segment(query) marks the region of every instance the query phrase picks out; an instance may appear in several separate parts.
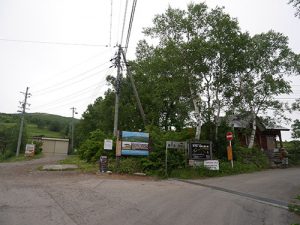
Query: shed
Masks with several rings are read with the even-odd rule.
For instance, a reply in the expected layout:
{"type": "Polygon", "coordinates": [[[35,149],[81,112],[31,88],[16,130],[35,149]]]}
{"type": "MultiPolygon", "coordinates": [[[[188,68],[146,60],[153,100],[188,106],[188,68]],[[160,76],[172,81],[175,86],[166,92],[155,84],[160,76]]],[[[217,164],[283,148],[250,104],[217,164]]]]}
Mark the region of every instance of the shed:
{"type": "MultiPolygon", "coordinates": [[[[289,129],[275,124],[271,124],[267,125],[263,122],[261,118],[257,117],[257,127],[255,137],[255,145],[261,149],[265,151],[272,151],[281,147],[282,147],[282,142],[281,131],[289,131],[289,129]]],[[[238,135],[238,138],[241,144],[247,146],[250,140],[250,133],[246,132],[246,130],[251,130],[251,126],[252,126],[251,122],[250,117],[242,118],[242,119],[238,117],[233,117],[230,121],[238,135]]]]}
{"type": "Polygon", "coordinates": [[[44,144],[42,144],[42,150],[43,154],[48,155],[66,155],[68,154],[69,144],[69,139],[48,138],[45,137],[36,137],[32,139],[36,141],[40,141],[44,144]]]}

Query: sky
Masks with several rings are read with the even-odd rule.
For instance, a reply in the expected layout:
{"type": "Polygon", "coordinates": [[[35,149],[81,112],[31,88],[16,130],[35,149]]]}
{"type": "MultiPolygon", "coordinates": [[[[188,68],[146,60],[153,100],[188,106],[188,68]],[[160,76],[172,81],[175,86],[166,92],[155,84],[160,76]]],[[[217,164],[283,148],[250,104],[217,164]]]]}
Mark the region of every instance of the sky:
{"type": "MultiPolygon", "coordinates": [[[[133,0],[128,0],[128,8],[125,21],[124,32],[122,32],[125,8],[126,0],[0,0],[0,113],[15,113],[19,110],[20,102],[24,100],[24,93],[27,86],[31,95],[28,100],[29,106],[27,112],[42,112],[71,117],[72,113],[71,107],[75,107],[78,113],[75,117],[80,118],[88,105],[93,103],[96,98],[103,95],[108,88],[105,79],[107,75],[115,75],[116,72],[110,61],[114,56],[117,50],[115,46],[121,43],[122,33],[125,40],[127,33],[127,27],[133,0]]],[[[273,30],[280,32],[289,38],[289,46],[295,53],[300,53],[300,19],[294,17],[295,10],[292,6],[287,4],[288,0],[206,0],[206,4],[211,8],[218,6],[225,6],[224,10],[239,21],[242,31],[247,31],[252,35],[273,30]]],[[[184,9],[192,1],[180,0],[138,0],[127,55],[128,60],[134,59],[136,43],[145,37],[142,32],[143,28],[151,26],[154,15],[163,13],[169,6],[184,9]]],[[[291,78],[290,79],[294,94],[287,96],[280,96],[282,101],[293,102],[295,98],[300,98],[300,77],[291,78]]],[[[293,119],[299,118],[300,112],[296,112],[287,115],[293,119]]],[[[283,139],[290,139],[289,133],[283,135],[283,139]]],[[[288,128],[292,124],[282,124],[288,128]]],[[[204,2],[193,0],[194,3],[204,2]]]]}

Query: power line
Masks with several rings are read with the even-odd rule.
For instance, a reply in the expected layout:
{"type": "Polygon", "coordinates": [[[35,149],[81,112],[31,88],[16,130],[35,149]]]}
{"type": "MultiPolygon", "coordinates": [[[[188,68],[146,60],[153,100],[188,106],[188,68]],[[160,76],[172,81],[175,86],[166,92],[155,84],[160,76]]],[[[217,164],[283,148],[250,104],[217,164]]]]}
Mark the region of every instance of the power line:
{"type": "MultiPolygon", "coordinates": [[[[105,84],[106,80],[102,80],[101,82],[85,88],[75,92],[67,96],[65,96],[59,99],[53,100],[47,103],[33,107],[36,108],[41,108],[45,110],[54,109],[59,107],[64,106],[69,103],[75,103],[79,100],[76,100],[78,96],[81,96],[86,93],[89,93],[90,89],[95,86],[98,88],[100,87],[101,88],[105,86],[105,84]],[[51,105],[50,107],[48,106],[51,105]],[[73,101],[70,101],[71,100],[73,101]]],[[[87,99],[85,96],[84,99],[87,99]]],[[[41,111],[39,110],[34,110],[37,111],[41,111]]],[[[109,71],[111,68],[108,69],[108,70],[109,71]]],[[[90,99],[90,95],[88,98],[90,99]]]]}
{"type": "Polygon", "coordinates": [[[122,32],[121,35],[120,45],[122,45],[123,38],[125,25],[127,12],[128,4],[128,0],[126,0],[125,8],[123,20],[122,32]]]}
{"type": "Polygon", "coordinates": [[[133,0],[132,8],[131,13],[129,25],[127,35],[125,47],[125,54],[126,56],[128,45],[129,45],[129,41],[131,33],[133,21],[136,7],[137,0],[133,0]]]}
{"type": "Polygon", "coordinates": [[[72,46],[76,46],[93,47],[111,47],[108,45],[95,44],[81,43],[76,43],[62,42],[58,42],[42,41],[24,40],[16,39],[12,39],[0,38],[0,41],[13,42],[25,43],[36,44],[42,44],[57,45],[72,46]]]}
{"type": "Polygon", "coordinates": [[[77,83],[81,81],[87,77],[88,76],[92,77],[94,75],[99,74],[97,73],[104,71],[102,70],[97,72],[92,74],[92,75],[88,73],[110,62],[108,61],[107,61],[103,63],[90,69],[79,74],[72,78],[74,79],[81,78],[81,79],[76,81],[70,82],[70,79],[67,79],[51,85],[51,86],[41,89],[36,91],[35,94],[42,95],[46,94],[53,91],[69,85],[72,84],[77,83]],[[84,74],[89,74],[87,76],[80,77],[81,75],[85,75],[84,74]]]}
{"type": "Polygon", "coordinates": [[[92,88],[99,85],[100,84],[93,84],[93,85],[83,89],[79,90],[61,98],[53,100],[49,102],[45,103],[41,105],[35,106],[36,108],[43,107],[43,106],[56,104],[67,101],[71,98],[74,99],[74,97],[76,97],[85,93],[89,92],[90,90],[90,88],[92,88]]]}
{"type": "MultiPolygon", "coordinates": [[[[49,81],[51,79],[53,79],[57,77],[55,76],[61,75],[70,71],[79,66],[84,64],[92,59],[99,57],[101,55],[109,50],[110,49],[104,49],[106,50],[102,51],[101,52],[89,57],[84,60],[69,67],[60,72],[59,72],[54,75],[48,78],[50,79],[46,80],[49,81]]],[[[39,84],[43,83],[44,81],[45,80],[40,80],[36,82],[31,85],[32,86],[37,86],[39,84]]]]}
{"type": "Polygon", "coordinates": [[[111,6],[110,21],[110,30],[109,43],[109,47],[111,47],[111,43],[112,31],[112,22],[113,8],[113,0],[111,0],[111,6]]]}

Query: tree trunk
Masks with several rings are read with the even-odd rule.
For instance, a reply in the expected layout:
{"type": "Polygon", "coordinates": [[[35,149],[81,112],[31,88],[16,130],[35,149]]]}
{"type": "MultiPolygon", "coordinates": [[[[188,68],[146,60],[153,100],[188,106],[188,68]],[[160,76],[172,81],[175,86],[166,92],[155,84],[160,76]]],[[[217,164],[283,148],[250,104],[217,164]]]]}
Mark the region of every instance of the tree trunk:
{"type": "Polygon", "coordinates": [[[256,131],[257,126],[256,125],[256,116],[253,112],[253,116],[252,119],[253,117],[252,126],[252,130],[249,143],[248,148],[253,148],[254,144],[254,142],[256,131]]]}
{"type": "Polygon", "coordinates": [[[196,120],[196,127],[195,140],[200,140],[201,132],[202,123],[201,120],[201,113],[200,109],[201,105],[201,98],[199,93],[195,94],[196,93],[192,90],[192,86],[190,78],[189,80],[189,84],[190,92],[194,107],[194,113],[196,120]]]}
{"type": "Polygon", "coordinates": [[[215,139],[217,142],[218,138],[218,131],[219,125],[222,125],[220,124],[219,123],[220,114],[221,110],[221,106],[218,94],[218,91],[216,91],[216,95],[217,107],[217,114],[215,120],[215,139]]]}
{"type": "Polygon", "coordinates": [[[200,140],[201,130],[202,123],[201,122],[201,116],[199,108],[199,105],[197,99],[193,98],[193,102],[195,111],[196,123],[196,127],[195,140],[200,140]]]}

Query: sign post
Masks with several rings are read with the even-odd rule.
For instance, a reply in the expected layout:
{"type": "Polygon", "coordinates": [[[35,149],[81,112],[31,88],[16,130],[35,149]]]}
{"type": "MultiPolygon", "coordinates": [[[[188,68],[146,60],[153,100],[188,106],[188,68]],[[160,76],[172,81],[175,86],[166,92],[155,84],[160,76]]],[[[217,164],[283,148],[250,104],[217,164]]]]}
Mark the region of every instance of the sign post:
{"type": "Polygon", "coordinates": [[[233,169],[233,158],[232,147],[231,142],[233,139],[233,133],[231,132],[227,132],[226,134],[226,138],[229,142],[229,146],[227,148],[227,152],[228,160],[231,161],[231,166],[233,169]]]}
{"type": "Polygon", "coordinates": [[[166,141],[165,158],[165,175],[168,176],[168,149],[182,149],[186,150],[187,148],[187,143],[185,142],[170,141],[166,141]]]}

